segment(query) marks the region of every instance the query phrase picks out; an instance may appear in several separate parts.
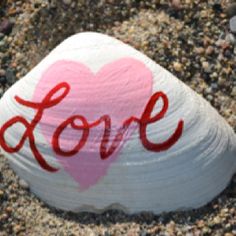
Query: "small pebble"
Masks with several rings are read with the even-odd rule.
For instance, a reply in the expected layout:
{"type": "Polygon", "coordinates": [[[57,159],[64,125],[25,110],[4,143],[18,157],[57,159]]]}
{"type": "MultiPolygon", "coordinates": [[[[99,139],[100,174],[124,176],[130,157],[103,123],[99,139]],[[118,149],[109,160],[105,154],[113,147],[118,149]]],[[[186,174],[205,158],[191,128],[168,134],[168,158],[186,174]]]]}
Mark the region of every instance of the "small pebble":
{"type": "Polygon", "coordinates": [[[5,35],[4,34],[0,32],[0,40],[2,40],[3,39],[5,35]]]}
{"type": "Polygon", "coordinates": [[[224,236],[234,236],[234,234],[230,233],[225,233],[224,236]]]}
{"type": "Polygon", "coordinates": [[[0,48],[2,48],[6,45],[5,44],[4,40],[1,40],[0,43],[0,48]]]}
{"type": "Polygon", "coordinates": [[[226,79],[220,78],[219,78],[218,82],[219,86],[223,87],[226,81],[224,80],[226,79]]]}
{"type": "Polygon", "coordinates": [[[6,77],[8,84],[13,84],[15,80],[15,78],[14,73],[12,69],[7,69],[6,72],[6,77]]]}
{"type": "Polygon", "coordinates": [[[9,206],[10,207],[8,207],[4,210],[6,210],[6,213],[11,214],[13,210],[13,208],[9,206]]]}
{"type": "Polygon", "coordinates": [[[236,97],[236,87],[233,87],[231,94],[233,97],[236,97]]]}
{"type": "Polygon", "coordinates": [[[219,13],[222,12],[222,7],[220,3],[214,3],[213,6],[213,10],[218,13],[219,11],[219,13]]]}
{"type": "Polygon", "coordinates": [[[174,62],[173,66],[175,71],[180,72],[182,71],[182,64],[178,62],[174,62]]]}
{"type": "Polygon", "coordinates": [[[225,38],[225,40],[229,43],[233,45],[236,44],[236,40],[235,36],[231,33],[228,33],[225,38]]]}
{"type": "Polygon", "coordinates": [[[197,54],[203,54],[205,51],[203,47],[198,47],[200,48],[196,48],[195,50],[197,54]]]}
{"type": "Polygon", "coordinates": [[[231,18],[230,21],[230,28],[231,32],[236,33],[236,16],[235,16],[231,18]]]}
{"type": "Polygon", "coordinates": [[[221,222],[220,216],[219,218],[218,216],[214,218],[213,221],[214,224],[220,224],[221,222]]]}
{"type": "Polygon", "coordinates": [[[208,46],[206,50],[206,54],[208,55],[212,55],[212,54],[214,51],[214,47],[210,46],[208,46]]]}
{"type": "Polygon", "coordinates": [[[174,9],[178,10],[181,9],[181,1],[179,0],[171,0],[171,5],[174,9]]]}
{"type": "Polygon", "coordinates": [[[211,69],[209,63],[205,61],[203,61],[202,64],[203,70],[208,73],[212,72],[211,71],[211,69]]]}
{"type": "Polygon", "coordinates": [[[5,85],[7,81],[6,78],[7,77],[0,77],[0,85],[5,85]]]}
{"type": "Polygon", "coordinates": [[[230,58],[232,55],[231,51],[228,49],[227,48],[224,52],[224,56],[228,58],[230,58]]]}
{"type": "Polygon", "coordinates": [[[7,35],[11,33],[12,29],[14,24],[8,19],[3,19],[1,23],[0,24],[0,32],[7,35]]]}
{"type": "Polygon", "coordinates": [[[6,71],[2,69],[0,69],[0,77],[5,76],[6,75],[6,71]]]}
{"type": "Polygon", "coordinates": [[[72,1],[73,0],[63,0],[63,3],[66,5],[70,5],[72,1]]]}
{"type": "Polygon", "coordinates": [[[229,4],[226,8],[226,12],[229,18],[230,18],[236,15],[236,3],[233,3],[229,4]]]}
{"type": "Polygon", "coordinates": [[[21,225],[17,225],[19,224],[15,225],[13,229],[14,233],[16,233],[16,234],[20,232],[21,230],[21,225]]]}
{"type": "Polygon", "coordinates": [[[2,221],[2,222],[7,220],[8,218],[8,214],[4,213],[1,215],[0,216],[0,221],[2,221]]]}
{"type": "Polygon", "coordinates": [[[205,91],[206,94],[211,94],[212,92],[212,88],[211,87],[207,87],[205,91]]]}
{"type": "Polygon", "coordinates": [[[206,97],[208,101],[212,101],[213,100],[213,96],[211,95],[207,95],[207,97],[206,97]]]}
{"type": "Polygon", "coordinates": [[[0,200],[4,195],[4,191],[0,189],[0,200]]]}
{"type": "Polygon", "coordinates": [[[25,180],[21,179],[19,181],[19,185],[24,189],[28,189],[29,187],[29,185],[25,180]]]}
{"type": "Polygon", "coordinates": [[[212,82],[211,87],[213,90],[217,90],[218,88],[218,84],[217,83],[213,83],[212,82]]]}
{"type": "MultiPolygon", "coordinates": [[[[1,87],[0,88],[0,99],[2,97],[4,93],[4,89],[1,87]]],[[[0,84],[1,85],[1,81],[0,84]]],[[[0,79],[1,79],[1,78],[0,77],[0,79]]]]}

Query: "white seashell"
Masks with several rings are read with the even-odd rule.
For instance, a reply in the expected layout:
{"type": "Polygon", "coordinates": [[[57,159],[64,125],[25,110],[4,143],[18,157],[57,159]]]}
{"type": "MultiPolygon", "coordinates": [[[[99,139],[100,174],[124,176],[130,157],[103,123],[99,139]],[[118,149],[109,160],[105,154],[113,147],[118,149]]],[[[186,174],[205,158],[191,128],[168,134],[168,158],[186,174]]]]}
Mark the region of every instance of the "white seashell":
{"type": "Polygon", "coordinates": [[[69,38],[58,46],[31,71],[8,90],[0,101],[0,145],[15,172],[29,184],[31,190],[40,198],[54,207],[72,211],[92,211],[99,212],[109,208],[119,208],[131,213],[143,211],[161,212],[200,207],[210,201],[225,188],[236,170],[236,135],[230,127],[210,105],[201,97],[167,71],[144,55],[131,47],[113,38],[97,33],[80,33],[69,38]]]}

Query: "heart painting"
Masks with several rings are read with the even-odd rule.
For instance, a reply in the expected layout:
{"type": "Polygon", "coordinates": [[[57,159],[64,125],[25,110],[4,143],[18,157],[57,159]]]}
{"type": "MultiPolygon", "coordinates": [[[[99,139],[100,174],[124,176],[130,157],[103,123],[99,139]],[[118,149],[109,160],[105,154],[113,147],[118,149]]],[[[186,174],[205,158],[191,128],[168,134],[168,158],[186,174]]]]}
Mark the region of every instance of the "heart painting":
{"type": "MultiPolygon", "coordinates": [[[[71,88],[69,94],[57,105],[49,109],[46,109],[40,123],[41,130],[45,138],[50,145],[52,138],[55,131],[53,124],[60,124],[68,117],[80,114],[84,116],[88,122],[92,122],[104,115],[109,115],[111,122],[110,144],[113,141],[115,136],[122,125],[124,120],[132,116],[140,117],[152,93],[152,75],[149,69],[142,63],[137,60],[129,58],[125,58],[106,65],[95,74],[86,66],[80,63],[71,61],[60,61],[53,64],[46,70],[36,88],[34,93],[33,102],[41,101],[45,95],[42,91],[46,92],[48,87],[52,88],[61,82],[67,82],[71,88]]],[[[120,143],[112,155],[102,162],[99,151],[100,144],[104,130],[104,124],[100,124],[89,131],[89,137],[84,147],[77,153],[71,157],[66,158],[59,155],[55,154],[57,158],[66,171],[79,183],[81,189],[85,189],[94,184],[102,177],[106,174],[108,168],[118,157],[123,144],[131,137],[133,130],[138,128],[136,124],[131,125],[120,143]]],[[[77,144],[81,137],[81,133],[70,127],[63,132],[60,139],[61,149],[70,150],[77,144]]]]}

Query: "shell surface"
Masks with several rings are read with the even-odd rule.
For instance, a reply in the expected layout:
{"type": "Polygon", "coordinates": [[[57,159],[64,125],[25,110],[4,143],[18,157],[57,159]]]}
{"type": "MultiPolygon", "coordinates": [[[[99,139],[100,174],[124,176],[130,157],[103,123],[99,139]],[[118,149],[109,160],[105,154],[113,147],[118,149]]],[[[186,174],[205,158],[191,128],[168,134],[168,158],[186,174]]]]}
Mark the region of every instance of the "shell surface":
{"type": "Polygon", "coordinates": [[[8,90],[0,101],[0,146],[15,172],[28,182],[32,191],[41,199],[54,207],[75,212],[82,211],[92,211],[99,212],[109,208],[119,208],[131,213],[143,211],[151,211],[156,213],[200,207],[210,201],[225,188],[236,170],[236,135],[227,123],[210,104],[166,70],[141,53],[129,46],[111,37],[96,33],[89,32],[75,35],[67,39],[58,46],[22,79],[16,83],[8,90]]]}

